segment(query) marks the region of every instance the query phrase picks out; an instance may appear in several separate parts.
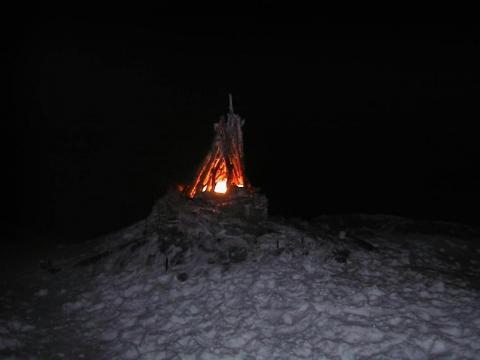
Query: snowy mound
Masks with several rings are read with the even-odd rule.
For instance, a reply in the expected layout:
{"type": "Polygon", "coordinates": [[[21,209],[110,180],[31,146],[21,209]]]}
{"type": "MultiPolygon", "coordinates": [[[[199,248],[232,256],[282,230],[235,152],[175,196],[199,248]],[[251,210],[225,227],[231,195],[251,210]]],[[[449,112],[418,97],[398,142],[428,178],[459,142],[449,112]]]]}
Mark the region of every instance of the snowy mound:
{"type": "Polygon", "coordinates": [[[0,321],[0,356],[13,359],[56,359],[335,359],[369,358],[382,359],[476,359],[480,350],[480,294],[478,285],[480,249],[473,242],[447,234],[443,235],[397,231],[406,221],[390,217],[365,218],[354,225],[325,218],[312,222],[273,220],[256,216],[251,218],[207,210],[176,208],[175,202],[162,198],[157,207],[161,213],[81,249],[82,253],[54,259],[51,267],[34,284],[32,296],[17,302],[13,293],[1,299],[6,309],[0,321]]]}

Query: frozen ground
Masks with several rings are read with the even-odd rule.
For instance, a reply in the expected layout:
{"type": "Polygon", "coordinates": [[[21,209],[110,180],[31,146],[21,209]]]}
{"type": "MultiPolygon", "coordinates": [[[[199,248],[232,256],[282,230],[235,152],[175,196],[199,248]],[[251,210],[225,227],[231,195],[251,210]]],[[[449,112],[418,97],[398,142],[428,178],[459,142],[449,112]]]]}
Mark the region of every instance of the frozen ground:
{"type": "MultiPolygon", "coordinates": [[[[375,218],[377,226],[357,224],[353,227],[343,223],[328,227],[331,234],[337,234],[339,242],[353,234],[375,246],[379,251],[368,251],[353,246],[344,259],[333,256],[328,246],[307,248],[303,239],[296,248],[282,248],[286,238],[301,234],[289,225],[276,226],[276,231],[259,236],[257,245],[245,261],[229,265],[211,264],[199,258],[167,269],[158,261],[149,266],[138,260],[141,254],[132,250],[129,265],[121,269],[113,267],[110,259],[117,254],[101,252],[92,265],[74,266],[82,259],[90,259],[99,249],[99,241],[58,249],[49,255],[55,261],[31,267],[19,264],[2,283],[0,299],[0,359],[370,359],[478,359],[480,352],[480,240],[441,231],[429,231],[398,219],[375,218]]],[[[142,222],[105,238],[100,248],[111,249],[141,236],[142,222]]]]}

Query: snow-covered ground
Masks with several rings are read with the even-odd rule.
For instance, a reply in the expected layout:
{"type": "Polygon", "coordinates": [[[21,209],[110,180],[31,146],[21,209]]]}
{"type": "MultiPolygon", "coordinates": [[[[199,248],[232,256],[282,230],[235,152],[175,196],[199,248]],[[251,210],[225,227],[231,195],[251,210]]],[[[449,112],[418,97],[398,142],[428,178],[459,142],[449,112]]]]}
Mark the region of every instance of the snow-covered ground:
{"type": "Polygon", "coordinates": [[[244,261],[228,265],[212,264],[201,258],[165,269],[161,259],[150,266],[139,260],[140,254],[132,250],[129,265],[121,269],[114,267],[111,258],[120,257],[110,251],[100,253],[93,265],[73,266],[100,249],[112,249],[113,244],[121,245],[141,236],[142,222],[111,235],[100,246],[98,241],[59,249],[53,262],[43,270],[17,272],[17,277],[2,283],[0,319],[0,358],[7,359],[371,359],[480,359],[480,242],[447,234],[431,234],[403,230],[390,218],[388,226],[353,230],[347,227],[337,235],[339,243],[353,233],[379,250],[367,251],[359,247],[343,247],[345,258],[336,258],[327,246],[308,246],[308,239],[299,240],[297,248],[286,246],[287,238],[301,233],[291,225],[274,225],[275,231],[259,235],[256,247],[244,261]]]}

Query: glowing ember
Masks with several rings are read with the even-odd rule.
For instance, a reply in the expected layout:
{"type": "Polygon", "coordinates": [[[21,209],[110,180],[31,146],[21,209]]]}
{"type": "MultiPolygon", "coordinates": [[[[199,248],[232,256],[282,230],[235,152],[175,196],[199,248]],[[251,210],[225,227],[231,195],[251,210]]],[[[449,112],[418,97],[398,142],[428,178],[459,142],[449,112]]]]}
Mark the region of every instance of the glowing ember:
{"type": "Polygon", "coordinates": [[[227,192],[227,180],[225,179],[216,183],[214,190],[214,192],[218,193],[222,193],[223,194],[227,192]]]}

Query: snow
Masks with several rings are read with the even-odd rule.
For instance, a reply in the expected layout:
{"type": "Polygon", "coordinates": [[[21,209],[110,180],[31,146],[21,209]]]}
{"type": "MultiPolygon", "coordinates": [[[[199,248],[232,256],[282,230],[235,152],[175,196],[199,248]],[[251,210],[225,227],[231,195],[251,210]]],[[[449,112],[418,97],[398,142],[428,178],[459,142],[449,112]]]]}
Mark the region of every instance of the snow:
{"type": "MultiPolygon", "coordinates": [[[[76,359],[361,359],[365,358],[386,359],[476,359],[480,353],[480,291],[468,281],[479,274],[477,267],[469,268],[469,278],[461,278],[453,262],[444,261],[442,253],[475,252],[460,239],[408,235],[378,229],[367,239],[380,250],[372,252],[353,249],[345,264],[323,254],[329,247],[313,249],[307,254],[301,251],[276,252],[276,233],[258,235],[258,247],[245,261],[226,267],[198,260],[172,267],[166,272],[161,262],[150,268],[135,260],[136,253],[131,255],[132,264],[123,271],[114,271],[108,260],[100,267],[73,268],[31,282],[33,296],[24,299],[21,306],[14,303],[12,296],[2,292],[1,301],[11,309],[25,309],[11,313],[1,311],[0,326],[0,357],[7,359],[63,358],[76,359]],[[178,274],[184,272],[188,274],[186,281],[179,281],[178,274]]],[[[112,237],[109,241],[129,241],[137,236],[139,226],[134,226],[112,237]]],[[[290,234],[297,233],[286,225],[277,225],[278,239],[284,244],[288,244],[290,234]]],[[[341,231],[339,240],[348,238],[349,231],[341,231]]]]}
{"type": "Polygon", "coordinates": [[[38,290],[35,294],[35,296],[41,297],[49,295],[48,294],[48,289],[42,289],[38,290]]]}

